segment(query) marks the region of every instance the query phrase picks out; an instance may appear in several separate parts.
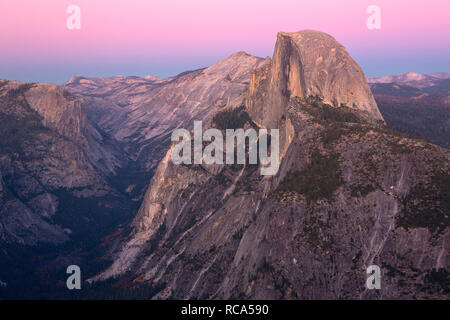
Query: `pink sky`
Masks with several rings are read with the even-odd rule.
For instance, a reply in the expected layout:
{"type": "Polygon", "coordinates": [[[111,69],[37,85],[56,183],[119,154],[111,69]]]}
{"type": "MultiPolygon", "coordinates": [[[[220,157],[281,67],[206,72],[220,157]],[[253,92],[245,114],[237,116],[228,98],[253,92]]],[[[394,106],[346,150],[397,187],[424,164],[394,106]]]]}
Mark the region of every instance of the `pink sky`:
{"type": "Polygon", "coordinates": [[[45,81],[64,82],[70,75],[109,76],[114,74],[137,75],[156,74],[166,76],[197,67],[206,66],[235,52],[241,50],[260,56],[272,56],[277,31],[297,31],[303,29],[314,29],[330,33],[348,49],[368,75],[414,71],[421,72],[450,71],[450,0],[392,0],[388,1],[344,0],[320,0],[312,1],[290,0],[51,0],[0,0],[0,78],[11,78],[28,81],[45,81]],[[70,31],[66,27],[66,9],[71,3],[81,7],[81,30],[70,31]],[[366,28],[367,7],[373,4],[381,7],[381,30],[371,31],[366,28]]]}

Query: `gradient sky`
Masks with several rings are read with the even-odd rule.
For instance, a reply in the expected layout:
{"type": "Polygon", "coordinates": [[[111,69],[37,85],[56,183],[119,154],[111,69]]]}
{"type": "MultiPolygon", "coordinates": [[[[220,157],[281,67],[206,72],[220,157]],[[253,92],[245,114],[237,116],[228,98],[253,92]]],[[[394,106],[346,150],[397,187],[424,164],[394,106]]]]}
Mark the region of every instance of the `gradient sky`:
{"type": "Polygon", "coordinates": [[[450,0],[311,0],[127,0],[0,0],[0,78],[25,81],[63,83],[73,75],[89,76],[138,75],[156,75],[163,77],[210,65],[240,50],[262,57],[272,56],[277,31],[296,31],[304,29],[315,29],[329,33],[345,46],[353,57],[362,67],[367,76],[377,76],[413,71],[423,73],[444,71],[450,73],[450,0]],[[81,7],[81,30],[68,30],[66,26],[66,9],[71,3],[81,7]],[[381,8],[381,30],[368,30],[366,8],[374,4],[381,8]]]}

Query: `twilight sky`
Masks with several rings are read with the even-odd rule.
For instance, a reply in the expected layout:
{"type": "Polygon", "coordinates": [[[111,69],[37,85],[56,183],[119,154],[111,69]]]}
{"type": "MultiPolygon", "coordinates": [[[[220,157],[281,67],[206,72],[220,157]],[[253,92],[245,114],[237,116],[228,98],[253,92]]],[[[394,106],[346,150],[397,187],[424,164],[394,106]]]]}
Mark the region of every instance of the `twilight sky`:
{"type": "Polygon", "coordinates": [[[0,0],[0,79],[6,79],[26,81],[63,83],[73,75],[89,76],[138,75],[156,75],[164,77],[210,65],[237,51],[244,51],[262,57],[272,56],[277,31],[296,31],[304,29],[314,29],[329,33],[345,46],[352,56],[362,67],[367,76],[377,76],[411,71],[423,73],[444,71],[450,73],[450,0],[285,0],[0,0]],[[381,30],[369,30],[365,24],[369,16],[365,11],[369,5],[378,5],[381,9],[381,30]],[[66,12],[67,7],[73,4],[81,7],[81,30],[67,30],[66,23],[69,16],[66,12]]]}

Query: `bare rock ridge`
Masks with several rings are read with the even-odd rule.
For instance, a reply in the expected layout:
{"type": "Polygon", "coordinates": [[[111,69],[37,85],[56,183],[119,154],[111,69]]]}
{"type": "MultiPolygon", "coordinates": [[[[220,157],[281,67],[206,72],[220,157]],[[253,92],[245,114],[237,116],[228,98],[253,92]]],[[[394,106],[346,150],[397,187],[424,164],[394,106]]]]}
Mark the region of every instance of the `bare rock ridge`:
{"type": "Polygon", "coordinates": [[[248,107],[249,113],[255,121],[266,127],[278,127],[289,100],[295,97],[304,98],[311,96],[319,96],[328,104],[338,107],[342,105],[359,110],[372,120],[383,120],[366,80],[363,72],[357,63],[353,60],[344,47],[331,36],[321,32],[308,30],[291,33],[282,32],[278,33],[273,59],[270,65],[253,75],[249,90],[248,107]],[[262,97],[260,91],[266,91],[269,86],[268,97],[262,97]]]}

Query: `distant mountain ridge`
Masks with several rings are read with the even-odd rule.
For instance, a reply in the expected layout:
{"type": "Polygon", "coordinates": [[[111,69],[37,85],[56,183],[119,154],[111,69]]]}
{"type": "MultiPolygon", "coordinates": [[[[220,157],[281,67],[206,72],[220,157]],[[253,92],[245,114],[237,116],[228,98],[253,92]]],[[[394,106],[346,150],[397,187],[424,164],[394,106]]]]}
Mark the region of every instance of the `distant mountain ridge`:
{"type": "Polygon", "coordinates": [[[406,134],[422,138],[437,144],[446,148],[450,148],[450,109],[450,74],[446,72],[423,75],[411,72],[402,75],[394,76],[389,76],[372,79],[370,86],[382,114],[390,127],[406,134]]]}
{"type": "Polygon", "coordinates": [[[424,81],[430,81],[450,78],[450,73],[444,72],[437,73],[423,74],[412,72],[408,72],[403,74],[395,75],[390,75],[379,77],[368,77],[367,79],[369,83],[399,83],[410,82],[417,81],[415,82],[424,81]]]}

